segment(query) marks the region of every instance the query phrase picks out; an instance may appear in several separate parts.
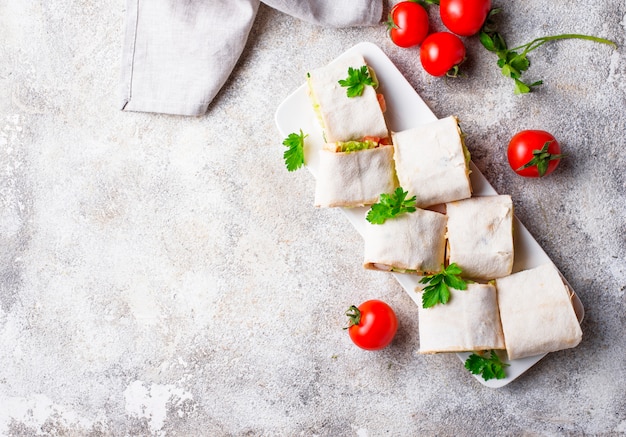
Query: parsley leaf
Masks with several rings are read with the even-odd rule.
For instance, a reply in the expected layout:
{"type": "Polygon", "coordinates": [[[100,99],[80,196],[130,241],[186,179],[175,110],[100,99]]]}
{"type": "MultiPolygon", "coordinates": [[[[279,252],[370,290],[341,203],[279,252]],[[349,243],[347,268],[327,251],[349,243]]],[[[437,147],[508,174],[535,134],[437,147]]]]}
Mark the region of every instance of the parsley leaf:
{"type": "Polygon", "coordinates": [[[449,301],[450,297],[449,287],[460,290],[467,290],[467,282],[460,277],[462,271],[455,262],[444,269],[442,268],[442,272],[431,275],[424,276],[419,282],[423,284],[428,284],[422,291],[422,304],[423,308],[429,308],[434,306],[439,303],[445,304],[449,301]]]}
{"type": "Polygon", "coordinates": [[[376,86],[377,85],[374,79],[370,76],[368,67],[364,65],[359,70],[351,67],[348,68],[348,77],[345,79],[337,81],[343,87],[347,87],[347,96],[352,97],[361,96],[363,93],[366,85],[376,86]]]}
{"type": "Polygon", "coordinates": [[[564,34],[537,38],[526,44],[510,49],[508,47],[503,37],[496,30],[496,26],[493,20],[493,16],[501,11],[498,9],[493,9],[490,13],[484,25],[479,34],[480,41],[486,49],[496,54],[498,58],[497,64],[504,76],[514,80],[514,94],[523,94],[531,92],[533,88],[544,83],[540,80],[531,83],[527,83],[521,80],[522,73],[528,70],[530,66],[530,61],[527,57],[528,53],[548,42],[563,39],[582,39],[610,45],[617,47],[614,42],[606,39],[593,36],[577,34],[564,34]]]}
{"type": "Polygon", "coordinates": [[[416,212],[416,196],[407,199],[408,191],[405,192],[400,186],[391,195],[384,193],[380,195],[379,203],[373,204],[367,214],[366,219],[369,222],[373,224],[383,224],[387,219],[392,218],[404,213],[416,212]]]}
{"type": "Polygon", "coordinates": [[[470,355],[465,362],[465,368],[469,370],[472,374],[476,375],[480,374],[485,381],[492,379],[502,379],[506,378],[505,368],[510,366],[508,363],[503,363],[498,355],[492,349],[489,357],[484,357],[483,355],[476,353],[470,355]]]}
{"type": "Polygon", "coordinates": [[[283,154],[285,162],[288,171],[295,171],[304,165],[304,139],[309,135],[305,135],[300,129],[300,134],[294,133],[289,134],[282,144],[289,148],[283,154]]]}

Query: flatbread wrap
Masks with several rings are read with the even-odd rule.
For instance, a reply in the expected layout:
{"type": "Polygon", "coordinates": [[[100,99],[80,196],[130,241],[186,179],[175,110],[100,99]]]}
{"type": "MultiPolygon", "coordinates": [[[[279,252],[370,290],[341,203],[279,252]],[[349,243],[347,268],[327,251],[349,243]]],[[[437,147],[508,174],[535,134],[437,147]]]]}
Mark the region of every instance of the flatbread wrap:
{"type": "Polygon", "coordinates": [[[436,353],[480,351],[505,348],[504,338],[501,327],[495,286],[490,284],[469,283],[466,290],[450,289],[451,296],[447,304],[438,304],[429,308],[423,308],[421,303],[418,307],[419,335],[420,342],[419,353],[426,354],[436,353]]]}
{"type": "Polygon", "coordinates": [[[394,158],[398,180],[400,185],[409,192],[409,196],[416,196],[418,206],[423,208],[438,204],[469,198],[471,194],[471,183],[469,177],[469,153],[465,147],[456,117],[452,116],[399,132],[392,132],[392,138],[394,146],[394,158]]]}
{"type": "Polygon", "coordinates": [[[448,246],[447,255],[449,264],[456,263],[463,271],[463,276],[468,278],[488,280],[509,275],[512,270],[514,253],[513,242],[513,205],[510,195],[496,195],[495,196],[475,197],[446,204],[446,213],[448,217],[448,246]]]}
{"type": "Polygon", "coordinates": [[[434,211],[418,209],[414,212],[408,213],[386,220],[383,224],[367,224],[364,236],[364,265],[366,269],[420,274],[421,275],[440,272],[444,261],[445,245],[445,232],[447,219],[445,215],[434,211]]]}
{"type": "Polygon", "coordinates": [[[382,104],[376,90],[377,80],[374,71],[368,66],[368,70],[376,85],[372,86],[368,85],[364,87],[362,95],[348,98],[346,88],[340,85],[338,81],[347,79],[349,68],[359,69],[367,65],[362,55],[355,53],[341,56],[329,65],[310,71],[307,77],[309,96],[322,127],[325,141],[329,143],[353,141],[371,137],[381,139],[390,137],[383,113],[384,104],[382,104]]]}
{"type": "Polygon", "coordinates": [[[381,193],[393,192],[397,185],[393,161],[393,146],[379,146],[374,148],[350,152],[334,152],[326,149],[320,150],[319,171],[316,179],[315,196],[315,207],[355,207],[373,204],[377,202],[381,193]]]}
{"type": "Polygon", "coordinates": [[[566,285],[556,267],[551,262],[531,269],[522,271],[496,280],[499,308],[507,352],[509,359],[517,359],[575,347],[579,344],[582,338],[582,332],[572,304],[572,293],[566,285]]]}

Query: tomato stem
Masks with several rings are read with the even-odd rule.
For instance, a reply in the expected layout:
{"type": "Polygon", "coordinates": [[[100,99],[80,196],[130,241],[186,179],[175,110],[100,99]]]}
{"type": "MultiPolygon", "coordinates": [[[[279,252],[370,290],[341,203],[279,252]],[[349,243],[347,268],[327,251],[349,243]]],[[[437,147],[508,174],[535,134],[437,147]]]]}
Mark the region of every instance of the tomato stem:
{"type": "Polygon", "coordinates": [[[543,177],[547,171],[549,162],[553,160],[558,160],[566,156],[563,154],[552,154],[548,152],[549,145],[553,142],[552,140],[544,143],[543,147],[539,150],[533,150],[533,158],[529,162],[517,169],[517,172],[533,166],[537,167],[539,177],[543,177]]]}
{"type": "Polygon", "coordinates": [[[360,322],[361,316],[361,312],[356,306],[352,305],[348,309],[345,314],[349,319],[349,326],[343,329],[347,329],[352,326],[358,325],[360,322]]]}
{"type": "Polygon", "coordinates": [[[446,73],[446,75],[447,77],[456,78],[460,76],[461,75],[460,70],[459,64],[458,64],[454,66],[446,73]]]}
{"type": "Polygon", "coordinates": [[[385,23],[387,27],[387,31],[389,32],[393,29],[399,29],[399,28],[398,24],[397,26],[393,19],[392,13],[389,13],[387,21],[385,23]]]}

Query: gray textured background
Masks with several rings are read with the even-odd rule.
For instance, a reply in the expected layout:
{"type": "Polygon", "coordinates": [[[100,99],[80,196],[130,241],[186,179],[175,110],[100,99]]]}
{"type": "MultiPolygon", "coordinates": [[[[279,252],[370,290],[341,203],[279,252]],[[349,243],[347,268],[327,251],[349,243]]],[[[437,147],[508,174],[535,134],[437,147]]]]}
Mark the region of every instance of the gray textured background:
{"type": "MultiPolygon", "coordinates": [[[[527,79],[544,79],[545,85],[532,95],[513,96],[511,82],[501,77],[494,60],[474,39],[468,41],[467,77],[457,81],[429,78],[420,67],[416,49],[395,49],[381,27],[337,30],[312,26],[262,6],[240,63],[205,117],[193,118],[119,112],[117,91],[124,15],[124,1],[0,1],[0,414],[0,435],[431,435],[626,435],[626,342],[624,332],[626,297],[626,142],[624,138],[626,97],[625,1],[506,1],[501,28],[511,46],[548,34],[579,32],[612,38],[620,49],[582,41],[561,41],[534,51],[527,79]],[[456,356],[418,356],[417,308],[391,276],[361,269],[362,240],[339,211],[312,208],[314,180],[306,170],[288,174],[282,161],[283,147],[272,118],[276,107],[303,80],[306,70],[324,64],[360,41],[375,42],[388,54],[437,116],[459,115],[475,162],[498,192],[512,194],[517,214],[574,287],[586,308],[583,343],[575,349],[550,354],[512,384],[497,390],[485,388],[466,372],[456,356]],[[543,180],[524,180],[509,170],[504,149],[513,133],[530,127],[554,132],[568,157],[553,175],[543,180]],[[383,298],[398,311],[399,335],[388,349],[373,354],[354,347],[343,330],[346,307],[373,297],[383,298]]],[[[430,10],[435,28],[441,28],[435,9],[430,10]]]]}

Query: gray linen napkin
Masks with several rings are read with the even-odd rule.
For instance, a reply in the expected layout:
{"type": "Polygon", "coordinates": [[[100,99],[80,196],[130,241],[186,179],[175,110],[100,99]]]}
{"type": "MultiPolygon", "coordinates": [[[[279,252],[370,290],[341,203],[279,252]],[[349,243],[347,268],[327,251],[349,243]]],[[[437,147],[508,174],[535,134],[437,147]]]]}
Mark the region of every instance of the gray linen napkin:
{"type": "MultiPolygon", "coordinates": [[[[226,81],[242,52],[261,0],[127,0],[125,39],[123,49],[121,80],[123,110],[199,116],[205,113],[209,105],[226,81]]],[[[293,16],[316,24],[337,27],[372,25],[379,23],[382,17],[382,0],[262,0],[265,4],[293,16]]]]}

